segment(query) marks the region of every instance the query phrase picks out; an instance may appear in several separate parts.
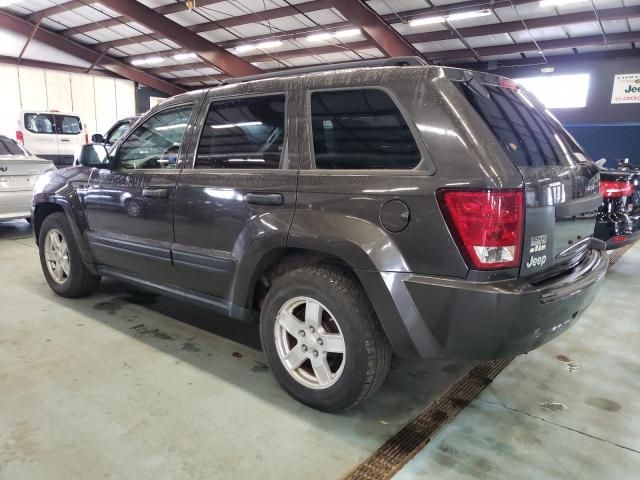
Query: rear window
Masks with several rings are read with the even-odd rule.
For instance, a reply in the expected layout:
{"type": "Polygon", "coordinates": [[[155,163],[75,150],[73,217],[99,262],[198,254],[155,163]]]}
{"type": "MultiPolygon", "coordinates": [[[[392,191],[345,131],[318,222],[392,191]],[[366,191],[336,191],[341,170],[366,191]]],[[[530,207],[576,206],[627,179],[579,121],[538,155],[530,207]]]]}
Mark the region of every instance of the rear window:
{"type": "Polygon", "coordinates": [[[517,167],[534,167],[570,165],[581,159],[574,158],[574,154],[584,154],[581,149],[556,120],[551,117],[543,108],[537,106],[529,99],[524,91],[492,85],[482,85],[487,95],[467,83],[454,81],[454,83],[484,120],[492,131],[509,157],[517,167]]]}
{"type": "Polygon", "coordinates": [[[399,109],[386,92],[378,89],[352,90],[316,92],[311,95],[311,110],[313,141],[316,169],[410,169],[416,167],[421,160],[421,154],[411,131],[399,109]]]}
{"type": "Polygon", "coordinates": [[[29,113],[24,114],[24,124],[27,131],[40,134],[55,134],[55,120],[53,114],[29,113]]]}
{"type": "Polygon", "coordinates": [[[56,129],[58,134],[72,135],[76,135],[82,132],[82,127],[81,123],[80,118],[75,116],[59,115],[55,115],[56,129]]]}
{"type": "Polygon", "coordinates": [[[20,145],[15,141],[7,137],[0,137],[0,155],[7,155],[24,156],[29,155],[27,151],[20,145]]]}

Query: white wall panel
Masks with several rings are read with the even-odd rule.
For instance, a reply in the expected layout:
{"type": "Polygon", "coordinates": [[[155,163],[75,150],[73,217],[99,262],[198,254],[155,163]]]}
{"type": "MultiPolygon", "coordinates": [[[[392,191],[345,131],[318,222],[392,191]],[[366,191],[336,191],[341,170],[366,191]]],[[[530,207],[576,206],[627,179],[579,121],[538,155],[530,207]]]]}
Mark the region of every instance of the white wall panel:
{"type": "Polygon", "coordinates": [[[42,110],[43,111],[47,110],[47,96],[45,72],[43,69],[23,67],[19,67],[19,74],[22,109],[42,110]]]}
{"type": "Polygon", "coordinates": [[[126,80],[115,79],[117,115],[118,119],[135,115],[136,111],[135,98],[135,86],[133,82],[126,80]]]}
{"type": "Polygon", "coordinates": [[[87,131],[90,136],[95,133],[101,133],[96,128],[96,119],[95,96],[93,76],[77,74],[71,74],[71,89],[73,106],[72,110],[80,116],[82,122],[87,125],[87,131]]]}
{"type": "Polygon", "coordinates": [[[0,65],[0,84],[2,87],[0,93],[0,99],[2,107],[2,113],[0,116],[0,134],[6,135],[12,138],[14,138],[17,127],[18,116],[20,111],[20,96],[18,78],[18,71],[16,66],[6,65],[0,65]]]}
{"type": "Polygon", "coordinates": [[[72,112],[73,107],[72,100],[70,78],[70,73],[51,70],[45,70],[45,76],[46,82],[48,110],[58,110],[62,112],[72,112]]]}
{"type": "Polygon", "coordinates": [[[103,133],[118,119],[115,83],[114,78],[94,77],[95,100],[96,108],[97,131],[103,133]]]}

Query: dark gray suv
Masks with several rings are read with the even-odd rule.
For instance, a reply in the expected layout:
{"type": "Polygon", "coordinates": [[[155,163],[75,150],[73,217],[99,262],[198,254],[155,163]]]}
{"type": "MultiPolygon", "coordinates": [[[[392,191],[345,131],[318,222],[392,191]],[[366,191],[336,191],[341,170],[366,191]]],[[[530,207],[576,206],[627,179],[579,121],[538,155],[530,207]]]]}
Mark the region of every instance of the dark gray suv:
{"type": "Polygon", "coordinates": [[[108,152],[94,144],[85,165],[51,173],[37,184],[33,202],[34,229],[45,279],[57,294],[72,298],[92,292],[103,275],[205,305],[241,321],[259,322],[263,347],[273,373],[285,390],[302,402],[327,412],[351,407],[369,397],[385,380],[393,352],[402,357],[492,359],[530,351],[565,331],[591,303],[607,267],[607,255],[592,238],[596,211],[601,202],[598,170],[559,123],[532,96],[504,78],[481,73],[424,65],[408,58],[324,71],[305,70],[245,79],[169,99],[151,111],[108,152]]]}

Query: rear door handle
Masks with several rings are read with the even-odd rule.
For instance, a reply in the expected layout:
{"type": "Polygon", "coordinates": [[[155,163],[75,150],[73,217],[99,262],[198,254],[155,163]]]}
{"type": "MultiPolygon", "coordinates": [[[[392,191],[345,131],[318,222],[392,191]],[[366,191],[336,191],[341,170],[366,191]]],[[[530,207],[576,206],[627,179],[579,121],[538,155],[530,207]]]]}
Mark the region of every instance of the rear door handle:
{"type": "Polygon", "coordinates": [[[62,142],[70,142],[70,139],[61,139],[62,142]]]}
{"type": "Polygon", "coordinates": [[[156,189],[143,189],[142,194],[143,197],[150,198],[154,198],[158,199],[163,198],[167,198],[168,196],[168,189],[160,188],[156,189]]]}
{"type": "Polygon", "coordinates": [[[278,193],[246,193],[246,200],[248,204],[278,206],[282,205],[284,202],[284,198],[282,194],[278,193]]]}

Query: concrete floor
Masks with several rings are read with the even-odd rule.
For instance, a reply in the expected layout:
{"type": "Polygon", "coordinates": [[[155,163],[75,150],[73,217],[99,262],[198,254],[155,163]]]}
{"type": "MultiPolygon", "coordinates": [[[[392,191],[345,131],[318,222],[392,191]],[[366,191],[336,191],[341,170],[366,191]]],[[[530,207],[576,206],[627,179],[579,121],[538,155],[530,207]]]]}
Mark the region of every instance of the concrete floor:
{"type": "MultiPolygon", "coordinates": [[[[0,479],[110,478],[117,479],[229,479],[338,478],[369,455],[470,367],[469,363],[444,361],[427,365],[419,361],[394,361],[390,377],[381,391],[362,407],[339,415],[322,414],[296,403],[283,393],[270,375],[260,351],[257,330],[184,303],[135,291],[120,283],[105,281],[99,293],[81,300],[66,300],[53,295],[44,281],[29,227],[24,221],[0,225],[0,479]]],[[[640,468],[640,382],[640,345],[637,300],[640,247],[634,248],[613,268],[596,303],[574,329],[542,349],[517,359],[500,374],[494,383],[398,474],[397,478],[636,478],[640,468]]]]}

